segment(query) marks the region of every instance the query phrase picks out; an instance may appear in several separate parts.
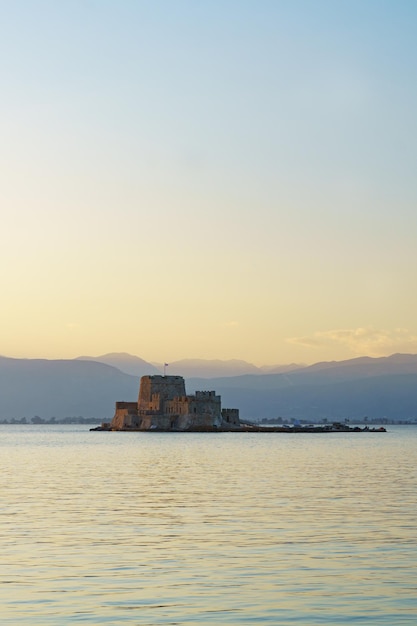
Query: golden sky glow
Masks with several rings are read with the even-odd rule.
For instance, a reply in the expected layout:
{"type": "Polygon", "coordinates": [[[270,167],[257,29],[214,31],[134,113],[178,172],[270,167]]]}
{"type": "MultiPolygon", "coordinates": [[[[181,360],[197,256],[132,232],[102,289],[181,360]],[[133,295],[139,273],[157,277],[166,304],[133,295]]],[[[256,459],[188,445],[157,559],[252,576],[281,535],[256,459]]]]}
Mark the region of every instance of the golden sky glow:
{"type": "Polygon", "coordinates": [[[0,141],[2,226],[0,236],[1,274],[0,353],[7,356],[61,358],[125,351],[151,361],[170,361],[182,358],[244,359],[257,364],[303,362],[417,351],[416,234],[417,224],[415,171],[416,153],[416,4],[409,2],[268,2],[165,2],[32,2],[18,0],[2,8],[1,75],[3,90],[0,141]]]}

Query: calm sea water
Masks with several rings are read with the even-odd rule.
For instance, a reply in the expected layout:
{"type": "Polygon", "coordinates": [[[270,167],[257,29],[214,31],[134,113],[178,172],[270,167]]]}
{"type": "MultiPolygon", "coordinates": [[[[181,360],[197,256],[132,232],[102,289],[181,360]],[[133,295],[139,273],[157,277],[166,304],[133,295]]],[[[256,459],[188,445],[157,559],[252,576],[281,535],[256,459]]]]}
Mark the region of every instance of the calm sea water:
{"type": "Polygon", "coordinates": [[[0,622],[6,625],[127,624],[131,625],[178,624],[362,624],[395,625],[417,623],[417,505],[416,501],[417,427],[389,427],[388,433],[316,434],[188,434],[88,432],[88,427],[66,426],[0,426],[0,482],[1,506],[0,529],[0,622]]]}

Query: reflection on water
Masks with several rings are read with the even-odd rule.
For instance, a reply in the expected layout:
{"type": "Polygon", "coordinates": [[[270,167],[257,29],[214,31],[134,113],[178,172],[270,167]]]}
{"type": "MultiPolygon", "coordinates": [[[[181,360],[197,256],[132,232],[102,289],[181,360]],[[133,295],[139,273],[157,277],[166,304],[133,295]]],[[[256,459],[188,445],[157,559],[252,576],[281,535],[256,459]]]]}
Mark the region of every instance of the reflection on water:
{"type": "Polygon", "coordinates": [[[268,622],[272,624],[415,624],[417,607],[416,501],[417,429],[391,426],[387,434],[280,434],[90,433],[85,427],[5,426],[0,428],[1,550],[0,587],[3,624],[9,625],[120,624],[239,624],[268,622]]]}

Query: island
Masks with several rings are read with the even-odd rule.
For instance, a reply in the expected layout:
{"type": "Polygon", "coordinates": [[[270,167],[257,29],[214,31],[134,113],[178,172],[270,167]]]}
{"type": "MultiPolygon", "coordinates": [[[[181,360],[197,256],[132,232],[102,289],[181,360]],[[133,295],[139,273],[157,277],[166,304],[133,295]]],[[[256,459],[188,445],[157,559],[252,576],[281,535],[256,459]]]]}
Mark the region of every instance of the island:
{"type": "Polygon", "coordinates": [[[141,377],[137,402],[125,401],[116,401],[115,412],[112,421],[89,430],[122,431],[200,432],[323,432],[386,432],[384,427],[376,429],[353,427],[337,422],[324,426],[281,426],[269,427],[240,421],[238,408],[221,408],[221,397],[214,391],[197,391],[192,395],[186,395],[184,378],[180,376],[147,375],[141,377]]]}

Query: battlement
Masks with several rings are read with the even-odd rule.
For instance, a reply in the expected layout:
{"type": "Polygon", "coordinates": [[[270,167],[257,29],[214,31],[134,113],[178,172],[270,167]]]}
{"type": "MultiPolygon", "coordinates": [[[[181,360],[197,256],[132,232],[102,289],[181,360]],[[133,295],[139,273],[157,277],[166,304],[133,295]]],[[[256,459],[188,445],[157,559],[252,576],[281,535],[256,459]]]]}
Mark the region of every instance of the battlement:
{"type": "Polygon", "coordinates": [[[195,394],[196,399],[207,398],[215,397],[216,395],[215,391],[196,391],[195,394]]]}
{"type": "Polygon", "coordinates": [[[153,382],[158,383],[162,383],[171,384],[176,381],[184,382],[184,378],[181,376],[165,375],[147,375],[149,376],[144,376],[141,378],[145,378],[150,380],[153,382]]]}

